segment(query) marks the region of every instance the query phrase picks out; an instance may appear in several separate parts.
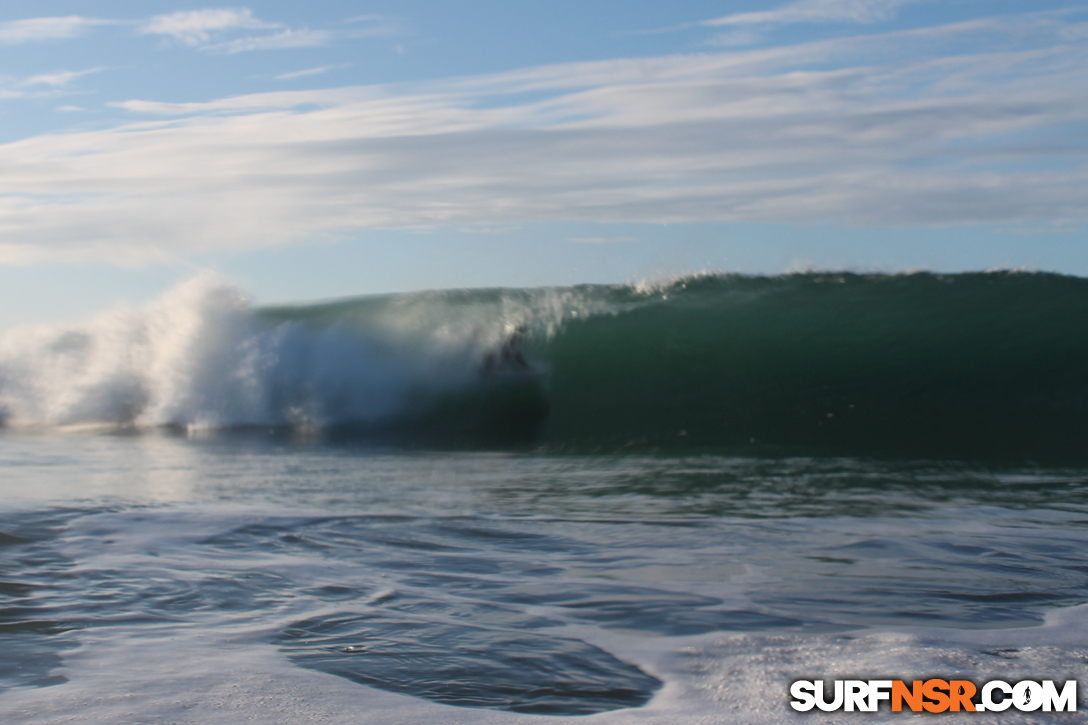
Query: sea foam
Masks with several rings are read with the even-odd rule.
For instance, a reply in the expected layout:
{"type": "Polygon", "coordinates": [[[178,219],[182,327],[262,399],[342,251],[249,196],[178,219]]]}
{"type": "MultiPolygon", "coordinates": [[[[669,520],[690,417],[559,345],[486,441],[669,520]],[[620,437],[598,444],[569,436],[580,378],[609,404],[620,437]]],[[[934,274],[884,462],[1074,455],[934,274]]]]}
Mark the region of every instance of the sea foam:
{"type": "Polygon", "coordinates": [[[410,344],[378,330],[367,331],[346,324],[314,325],[298,320],[275,320],[261,315],[238,289],[214,275],[205,274],[177,286],[143,308],[110,310],[82,326],[25,328],[8,334],[0,343],[0,414],[5,424],[23,426],[67,426],[76,425],[220,427],[259,425],[317,425],[344,420],[365,421],[392,415],[423,389],[454,386],[471,378],[480,347],[495,335],[480,334],[450,340],[439,335],[418,335],[410,344]]]}

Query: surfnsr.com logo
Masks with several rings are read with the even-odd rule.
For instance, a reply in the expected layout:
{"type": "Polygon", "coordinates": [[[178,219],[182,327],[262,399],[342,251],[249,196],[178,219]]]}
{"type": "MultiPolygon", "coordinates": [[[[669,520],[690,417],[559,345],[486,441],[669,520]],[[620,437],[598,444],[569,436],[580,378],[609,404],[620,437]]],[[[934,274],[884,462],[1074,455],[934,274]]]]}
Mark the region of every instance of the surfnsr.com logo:
{"type": "Polygon", "coordinates": [[[835,680],[831,692],[826,693],[823,680],[797,680],[790,686],[790,705],[796,711],[807,712],[817,708],[822,711],[877,712],[882,702],[888,702],[892,712],[1000,712],[1013,708],[1022,712],[1077,712],[1077,681],[1071,680],[1059,685],[1052,680],[1008,682],[993,679],[980,687],[968,680],[949,680],[937,679],[915,680],[910,683],[900,680],[873,680],[835,680]]]}

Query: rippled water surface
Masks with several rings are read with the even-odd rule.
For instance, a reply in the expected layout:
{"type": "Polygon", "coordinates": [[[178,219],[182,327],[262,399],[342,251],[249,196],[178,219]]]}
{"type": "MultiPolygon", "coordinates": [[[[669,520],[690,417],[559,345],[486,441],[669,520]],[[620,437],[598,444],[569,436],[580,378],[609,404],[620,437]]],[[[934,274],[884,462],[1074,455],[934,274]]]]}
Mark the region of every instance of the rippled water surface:
{"type": "MultiPolygon", "coordinates": [[[[708,722],[790,718],[783,696],[761,714],[706,684],[728,667],[785,693],[789,667],[811,669],[933,667],[933,656],[972,661],[979,673],[1016,663],[1020,654],[1055,677],[1085,666],[1076,638],[1032,650],[1022,632],[1049,631],[1048,617],[1088,602],[1088,472],[1080,468],[990,467],[966,463],[844,459],[546,455],[541,453],[409,453],[241,435],[193,439],[168,435],[38,434],[9,432],[0,437],[3,503],[0,530],[0,711],[15,722],[57,722],[121,711],[93,709],[132,695],[122,683],[145,676],[144,688],[160,689],[156,705],[132,703],[129,722],[232,720],[175,704],[191,694],[173,678],[213,673],[218,686],[240,673],[310,673],[292,703],[315,698],[342,714],[377,691],[395,696],[390,713],[417,702],[428,719],[455,722],[473,712],[505,717],[640,713],[661,722],[695,713],[708,722]],[[888,636],[922,638],[845,654],[842,648],[888,636]],[[103,661],[109,660],[113,685],[101,684],[103,661]]],[[[251,701],[241,712],[255,720],[263,710],[251,701]]]]}

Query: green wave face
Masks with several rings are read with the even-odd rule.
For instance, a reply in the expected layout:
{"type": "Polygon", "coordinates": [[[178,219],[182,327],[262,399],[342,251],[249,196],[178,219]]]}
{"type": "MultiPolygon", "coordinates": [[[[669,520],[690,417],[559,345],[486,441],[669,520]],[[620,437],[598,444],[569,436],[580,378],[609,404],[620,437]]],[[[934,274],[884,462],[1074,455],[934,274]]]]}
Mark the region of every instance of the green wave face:
{"type": "Polygon", "coordinates": [[[549,346],[551,416],[547,434],[549,442],[582,446],[743,447],[755,445],[829,452],[915,453],[929,455],[1075,454],[1088,448],[1088,337],[1081,331],[1088,312],[1088,281],[1050,275],[993,273],[988,274],[875,276],[810,274],[773,278],[711,278],[663,290],[654,303],[616,315],[568,322],[549,346]]]}
{"type": "Polygon", "coordinates": [[[713,276],[691,277],[650,288],[627,285],[528,290],[467,290],[369,298],[319,306],[265,310],[268,320],[294,320],[321,327],[348,326],[405,349],[433,355],[435,340],[457,340],[465,372],[518,325],[528,328],[521,349],[540,375],[482,380],[466,372],[458,385],[434,389],[422,384],[414,406],[361,432],[396,429],[401,439],[453,440],[465,445],[537,445],[568,451],[680,449],[755,452],[993,457],[1084,456],[1088,451],[1088,281],[1054,274],[997,272],[992,273],[875,275],[809,273],[774,277],[713,276]]]}

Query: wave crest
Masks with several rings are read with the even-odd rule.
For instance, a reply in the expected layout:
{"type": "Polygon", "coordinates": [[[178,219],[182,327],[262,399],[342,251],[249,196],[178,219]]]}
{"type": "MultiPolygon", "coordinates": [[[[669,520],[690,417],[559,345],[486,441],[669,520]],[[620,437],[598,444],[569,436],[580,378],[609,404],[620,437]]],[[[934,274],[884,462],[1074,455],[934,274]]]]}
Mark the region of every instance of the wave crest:
{"type": "Polygon", "coordinates": [[[205,274],[179,285],[143,308],[113,310],[82,326],[28,328],[9,333],[0,343],[0,410],[7,425],[77,425],[223,427],[258,425],[320,425],[348,420],[365,422],[393,414],[430,389],[454,386],[471,378],[480,340],[471,338],[454,341],[423,337],[400,347],[378,333],[347,324],[315,325],[302,320],[277,320],[254,309],[239,290],[214,275],[205,274]]]}

